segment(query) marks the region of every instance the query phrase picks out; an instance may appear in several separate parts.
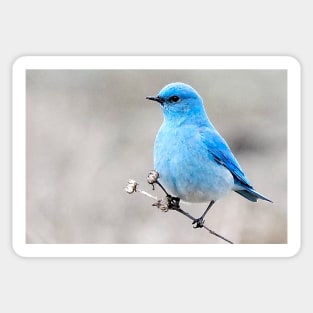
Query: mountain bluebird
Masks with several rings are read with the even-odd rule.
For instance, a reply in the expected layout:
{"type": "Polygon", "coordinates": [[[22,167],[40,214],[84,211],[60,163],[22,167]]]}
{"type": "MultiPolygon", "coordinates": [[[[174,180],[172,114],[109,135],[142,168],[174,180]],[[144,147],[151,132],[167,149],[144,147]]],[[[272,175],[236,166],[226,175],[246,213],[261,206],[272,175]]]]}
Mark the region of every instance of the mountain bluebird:
{"type": "Polygon", "coordinates": [[[156,137],[154,147],[154,168],[159,174],[159,182],[173,195],[187,202],[210,202],[202,216],[194,221],[195,227],[203,227],[204,217],[215,201],[223,197],[232,190],[249,200],[255,202],[260,199],[272,202],[255,190],[241,168],[226,142],[214,127],[208,118],[204,108],[202,99],[195,89],[186,84],[178,82],[166,85],[157,96],[150,96],[146,99],[157,101],[162,108],[164,119],[156,137]]]}

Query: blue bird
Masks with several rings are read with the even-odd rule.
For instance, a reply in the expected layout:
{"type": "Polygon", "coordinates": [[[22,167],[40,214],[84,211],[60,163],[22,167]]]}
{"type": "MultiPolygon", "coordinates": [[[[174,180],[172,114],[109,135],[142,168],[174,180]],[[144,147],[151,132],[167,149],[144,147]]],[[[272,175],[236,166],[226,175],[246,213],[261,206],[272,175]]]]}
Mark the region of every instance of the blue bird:
{"type": "Polygon", "coordinates": [[[157,96],[150,96],[145,98],[158,102],[162,108],[164,120],[157,134],[154,145],[154,168],[159,174],[159,182],[173,195],[184,201],[197,203],[210,202],[202,216],[194,221],[195,227],[203,227],[205,215],[215,202],[226,195],[232,190],[249,200],[255,202],[260,199],[272,202],[254,189],[252,185],[244,173],[225,140],[218,132],[208,118],[201,98],[197,91],[187,84],[177,82],[166,85],[157,96]]]}

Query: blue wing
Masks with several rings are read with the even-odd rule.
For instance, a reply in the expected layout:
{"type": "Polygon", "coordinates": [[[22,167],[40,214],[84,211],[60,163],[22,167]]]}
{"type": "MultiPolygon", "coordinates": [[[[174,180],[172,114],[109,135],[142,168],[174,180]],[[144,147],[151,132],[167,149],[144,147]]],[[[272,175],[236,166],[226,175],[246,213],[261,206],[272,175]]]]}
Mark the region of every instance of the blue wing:
{"type": "Polygon", "coordinates": [[[260,199],[272,202],[271,201],[256,191],[255,191],[250,182],[242,170],[238,162],[234,156],[225,140],[221,136],[213,127],[211,128],[205,127],[204,129],[200,129],[200,133],[204,144],[208,151],[210,157],[220,164],[225,167],[230,171],[234,178],[234,182],[236,187],[235,191],[244,197],[251,201],[255,202],[260,199]]]}

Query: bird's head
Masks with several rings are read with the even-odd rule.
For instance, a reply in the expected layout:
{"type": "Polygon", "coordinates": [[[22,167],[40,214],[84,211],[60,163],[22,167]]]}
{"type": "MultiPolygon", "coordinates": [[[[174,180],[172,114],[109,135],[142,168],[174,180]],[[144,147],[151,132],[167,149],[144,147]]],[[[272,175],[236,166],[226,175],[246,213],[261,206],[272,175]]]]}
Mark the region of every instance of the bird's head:
{"type": "Polygon", "coordinates": [[[164,88],[163,87],[157,96],[152,96],[146,97],[147,99],[159,102],[162,108],[164,115],[165,120],[180,121],[180,122],[187,119],[200,118],[203,114],[206,118],[206,114],[204,110],[202,99],[195,89],[194,89],[189,85],[179,82],[167,84],[164,88]]]}

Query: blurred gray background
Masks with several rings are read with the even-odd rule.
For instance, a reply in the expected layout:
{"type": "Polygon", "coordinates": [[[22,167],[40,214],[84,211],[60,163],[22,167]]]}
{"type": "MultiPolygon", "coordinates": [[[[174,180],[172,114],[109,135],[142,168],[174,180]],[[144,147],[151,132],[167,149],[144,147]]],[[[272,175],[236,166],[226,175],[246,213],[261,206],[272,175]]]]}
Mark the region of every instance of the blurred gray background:
{"type": "MultiPolygon", "coordinates": [[[[206,217],[206,226],[237,243],[287,243],[287,172],[286,168],[287,146],[287,72],[282,70],[100,70],[27,70],[27,239],[29,243],[225,243],[204,230],[192,228],[190,220],[176,212],[164,213],[151,205],[154,201],[139,194],[128,195],[123,191],[129,177],[138,180],[141,189],[151,192],[151,187],[146,182],[147,173],[153,168],[153,145],[155,136],[163,120],[162,112],[158,104],[144,99],[149,95],[156,95],[163,86],[170,82],[181,81],[192,85],[202,96],[209,118],[228,143],[256,190],[273,200],[273,204],[262,201],[253,203],[234,193],[217,202],[206,217]]],[[[190,205],[183,203],[182,207],[196,217],[200,216],[205,208],[205,204],[190,205]]],[[[153,194],[163,196],[159,189],[153,194]]]]}

